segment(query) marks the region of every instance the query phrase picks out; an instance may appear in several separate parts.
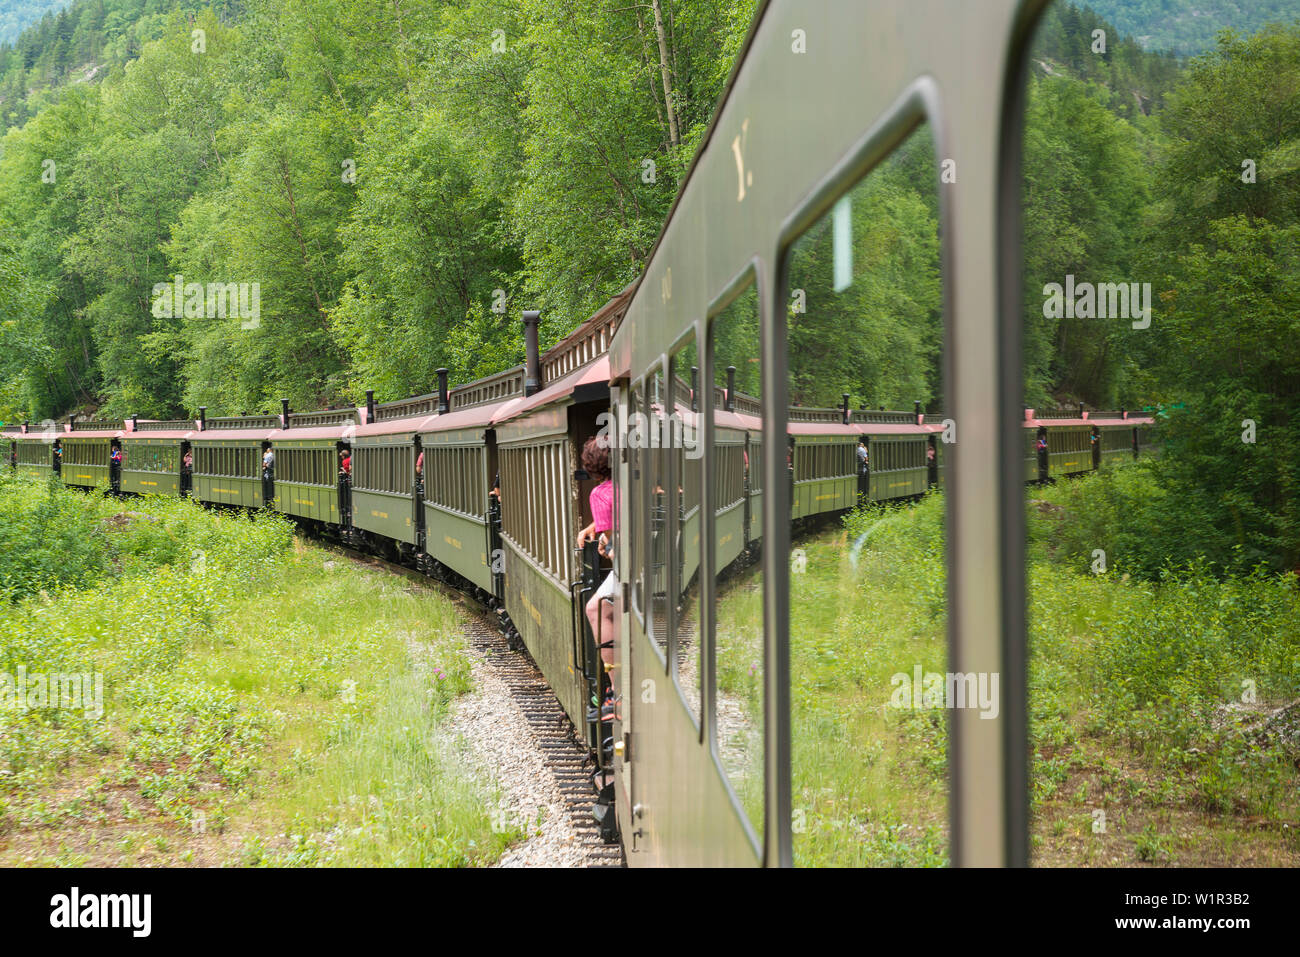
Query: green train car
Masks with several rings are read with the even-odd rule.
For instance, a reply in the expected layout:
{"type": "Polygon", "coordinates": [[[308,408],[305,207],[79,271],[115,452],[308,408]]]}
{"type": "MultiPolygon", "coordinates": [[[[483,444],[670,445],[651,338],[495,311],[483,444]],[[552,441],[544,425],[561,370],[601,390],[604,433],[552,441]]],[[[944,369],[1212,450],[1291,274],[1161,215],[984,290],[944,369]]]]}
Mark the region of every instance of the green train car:
{"type": "Polygon", "coordinates": [[[55,443],[58,439],[58,434],[52,431],[41,433],[28,431],[11,435],[11,454],[16,454],[16,473],[46,482],[55,473],[55,443]]]}
{"type": "Polygon", "coordinates": [[[70,431],[61,436],[61,458],[60,475],[65,485],[85,489],[117,489],[119,477],[111,461],[113,448],[121,448],[124,426],[122,422],[99,420],[71,422],[70,431]]]}
{"type": "Polygon", "coordinates": [[[287,427],[272,434],[269,439],[275,454],[275,509],[287,515],[321,524],[342,525],[348,491],[341,470],[342,457],[359,423],[358,410],[344,409],[305,413],[288,413],[285,418],[287,427]]]}
{"type": "Polygon", "coordinates": [[[1126,425],[1097,425],[1098,435],[1097,447],[1101,466],[1132,461],[1137,455],[1137,445],[1133,427],[1126,425]]]}
{"type": "Polygon", "coordinates": [[[418,457],[418,431],[429,415],[418,415],[394,421],[385,421],[359,426],[353,438],[351,505],[353,527],[389,539],[406,547],[408,551],[417,550],[421,543],[421,510],[416,490],[415,464],[418,457]]]}
{"type": "Polygon", "coordinates": [[[189,420],[147,421],[134,420],[128,433],[123,439],[123,460],[121,474],[121,491],[141,495],[163,495],[178,496],[189,491],[188,476],[184,474],[183,459],[185,452],[192,449],[190,438],[196,434],[194,422],[189,420]]]}
{"type": "Polygon", "coordinates": [[[422,502],[426,554],[486,592],[494,592],[493,550],[490,493],[498,466],[496,445],[490,427],[493,407],[486,407],[439,415],[427,421],[419,435],[424,458],[424,491],[422,502]]]}
{"type": "MultiPolygon", "coordinates": [[[[579,451],[587,439],[600,433],[597,416],[609,411],[608,364],[604,358],[558,378],[554,383],[500,411],[494,418],[502,508],[501,536],[505,579],[505,606],[514,627],[576,727],[597,727],[585,721],[588,705],[600,682],[599,657],[586,639],[574,590],[580,582],[575,544],[578,531],[591,522],[589,495],[596,482],[579,469],[579,451]]],[[[638,540],[647,547],[649,537],[638,540]]]]}
{"type": "MultiPolygon", "coordinates": [[[[1043,438],[1046,438],[1046,431],[1027,420],[1025,426],[1022,430],[1024,447],[1024,482],[1029,483],[1037,482],[1046,479],[1046,473],[1043,457],[1040,453],[1039,447],[1040,431],[1043,438]]],[[[1029,409],[1027,415],[1033,412],[1029,409]]]]}
{"type": "Polygon", "coordinates": [[[1090,425],[1062,425],[1048,428],[1047,436],[1048,444],[1048,476],[1052,478],[1080,473],[1092,470],[1094,466],[1092,448],[1092,430],[1090,425]]]}
{"type": "Polygon", "coordinates": [[[790,518],[795,519],[852,508],[856,503],[858,490],[857,436],[853,434],[809,434],[796,431],[809,427],[792,421],[790,440],[793,480],[790,518]]]}
{"type": "Polygon", "coordinates": [[[927,434],[882,437],[873,435],[868,444],[869,455],[868,496],[874,501],[897,499],[923,494],[929,488],[929,472],[927,454],[929,444],[927,434]]]}
{"type": "Polygon", "coordinates": [[[194,456],[193,497],[198,501],[216,504],[261,508],[268,498],[274,498],[274,477],[270,483],[263,482],[262,465],[263,452],[271,446],[270,439],[281,423],[279,416],[228,416],[209,420],[201,415],[199,431],[190,440],[194,456]]]}

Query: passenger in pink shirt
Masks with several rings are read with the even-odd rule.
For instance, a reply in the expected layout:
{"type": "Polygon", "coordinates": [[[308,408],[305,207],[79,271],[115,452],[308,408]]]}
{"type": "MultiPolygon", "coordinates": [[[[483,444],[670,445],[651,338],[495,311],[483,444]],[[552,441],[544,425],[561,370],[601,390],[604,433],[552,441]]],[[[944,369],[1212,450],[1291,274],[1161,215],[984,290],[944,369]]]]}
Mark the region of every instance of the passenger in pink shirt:
{"type": "MultiPolygon", "coordinates": [[[[614,552],[610,538],[614,525],[614,492],[609,463],[609,449],[594,436],[585,443],[582,453],[582,465],[590,477],[602,480],[590,493],[589,499],[593,522],[579,532],[577,544],[580,550],[588,540],[597,540],[600,554],[613,562],[614,552]]],[[[586,605],[586,613],[599,647],[602,660],[608,665],[614,662],[614,642],[618,636],[613,602],[603,600],[614,598],[619,584],[615,567],[586,605]]]]}

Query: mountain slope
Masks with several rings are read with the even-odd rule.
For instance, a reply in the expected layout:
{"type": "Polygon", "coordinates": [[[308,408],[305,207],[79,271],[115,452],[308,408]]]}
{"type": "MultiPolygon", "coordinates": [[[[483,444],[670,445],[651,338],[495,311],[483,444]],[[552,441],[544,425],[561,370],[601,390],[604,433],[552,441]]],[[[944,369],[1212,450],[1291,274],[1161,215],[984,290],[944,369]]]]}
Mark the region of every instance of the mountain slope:
{"type": "Polygon", "coordinates": [[[70,0],[0,0],[0,44],[10,43],[17,39],[23,30],[39,21],[46,13],[55,12],[67,6],[70,0]]]}
{"type": "Polygon", "coordinates": [[[1182,55],[1199,54],[1214,47],[1217,32],[1228,27],[1240,34],[1253,34],[1269,23],[1289,23],[1300,18],[1300,0],[1092,0],[1088,5],[1099,14],[1114,23],[1121,32],[1132,35],[1146,49],[1171,50],[1182,55]]]}

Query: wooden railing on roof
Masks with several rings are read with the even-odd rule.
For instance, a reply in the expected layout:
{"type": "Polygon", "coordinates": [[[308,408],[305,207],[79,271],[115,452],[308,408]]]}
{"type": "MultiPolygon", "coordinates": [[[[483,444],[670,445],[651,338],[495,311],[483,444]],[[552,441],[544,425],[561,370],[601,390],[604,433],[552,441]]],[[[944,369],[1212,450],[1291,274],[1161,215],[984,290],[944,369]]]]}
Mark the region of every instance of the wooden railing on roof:
{"type": "Polygon", "coordinates": [[[543,387],[587,365],[607,353],[614,334],[626,311],[633,287],[628,286],[598,311],[595,315],[549,349],[540,358],[541,374],[543,387]]]}
{"type": "Polygon", "coordinates": [[[280,427],[281,423],[279,416],[273,415],[251,415],[247,416],[236,416],[208,417],[205,421],[206,430],[275,429],[280,427]]]}
{"type": "Polygon", "coordinates": [[[851,411],[851,422],[855,423],[876,424],[916,424],[916,413],[906,411],[871,410],[857,409],[851,411]]]}
{"type": "Polygon", "coordinates": [[[525,369],[522,365],[463,385],[450,390],[449,404],[452,411],[501,402],[524,394],[525,369]]]}
{"type": "Polygon", "coordinates": [[[375,422],[408,418],[424,415],[431,415],[438,412],[439,404],[439,397],[437,392],[382,404],[376,406],[375,422]]]}
{"type": "Polygon", "coordinates": [[[323,410],[303,413],[291,412],[289,418],[289,429],[357,424],[359,420],[357,409],[339,409],[337,410],[323,410]]]}

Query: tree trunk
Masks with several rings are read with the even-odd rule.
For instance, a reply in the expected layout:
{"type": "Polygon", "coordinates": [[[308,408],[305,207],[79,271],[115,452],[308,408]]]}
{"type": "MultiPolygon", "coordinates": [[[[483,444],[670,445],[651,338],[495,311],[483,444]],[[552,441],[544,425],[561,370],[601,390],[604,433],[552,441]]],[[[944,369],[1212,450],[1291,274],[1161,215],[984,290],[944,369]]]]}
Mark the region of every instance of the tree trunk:
{"type": "Polygon", "coordinates": [[[680,135],[677,117],[673,99],[668,49],[665,34],[660,0],[651,0],[660,59],[660,66],[666,104],[671,144],[676,147],[680,141],[680,135]]]}

